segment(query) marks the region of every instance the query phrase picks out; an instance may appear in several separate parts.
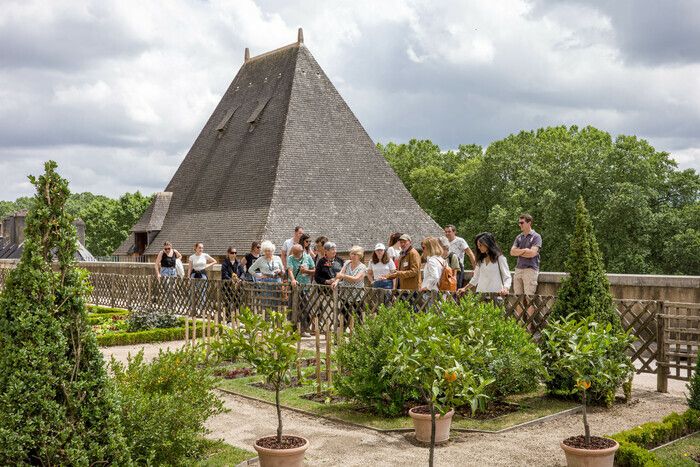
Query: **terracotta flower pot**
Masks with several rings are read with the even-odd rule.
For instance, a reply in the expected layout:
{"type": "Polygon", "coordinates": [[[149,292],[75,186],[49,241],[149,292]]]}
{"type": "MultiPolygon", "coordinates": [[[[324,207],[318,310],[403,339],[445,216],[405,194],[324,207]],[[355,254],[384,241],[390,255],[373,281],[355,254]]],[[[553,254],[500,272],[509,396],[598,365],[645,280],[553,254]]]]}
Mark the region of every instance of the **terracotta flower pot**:
{"type": "Polygon", "coordinates": [[[258,442],[264,438],[258,439],[255,444],[254,447],[258,454],[260,466],[263,467],[302,467],[304,464],[304,455],[309,445],[309,441],[303,437],[295,436],[295,437],[303,440],[304,444],[299,447],[287,449],[272,449],[264,447],[258,445],[258,442]]]}
{"type": "MultiPolygon", "coordinates": [[[[430,443],[431,435],[431,415],[414,412],[419,407],[415,407],[409,410],[409,414],[413,421],[415,429],[415,436],[417,440],[421,442],[430,443]]],[[[435,442],[436,444],[445,442],[449,440],[450,430],[452,418],[454,414],[454,408],[442,416],[436,412],[435,429],[435,442]]]]}
{"type": "Polygon", "coordinates": [[[562,442],[559,444],[565,453],[568,467],[613,467],[614,463],[615,454],[620,445],[615,441],[615,445],[609,448],[601,449],[586,449],[570,447],[562,442]]]}

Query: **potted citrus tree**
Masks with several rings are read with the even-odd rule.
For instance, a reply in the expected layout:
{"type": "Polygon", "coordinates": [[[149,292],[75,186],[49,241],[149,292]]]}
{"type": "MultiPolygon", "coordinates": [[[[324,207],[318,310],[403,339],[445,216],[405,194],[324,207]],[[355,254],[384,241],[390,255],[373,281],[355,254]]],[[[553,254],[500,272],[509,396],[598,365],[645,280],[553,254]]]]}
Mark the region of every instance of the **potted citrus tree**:
{"type": "MultiPolygon", "coordinates": [[[[634,374],[634,368],[624,352],[631,340],[629,334],[614,328],[610,323],[600,324],[589,318],[578,321],[572,319],[550,323],[543,333],[543,357],[554,375],[574,381],[574,387],[568,391],[570,395],[580,394],[582,399],[584,434],[567,438],[559,444],[565,453],[568,466],[613,466],[615,454],[619,446],[616,441],[608,438],[591,435],[587,417],[587,405],[591,401],[610,406],[614,402],[615,392],[634,374]]],[[[564,395],[560,387],[564,385],[557,383],[557,394],[564,395]]]]}
{"type": "Polygon", "coordinates": [[[276,435],[261,438],[256,441],[254,447],[258,453],[261,467],[287,467],[303,466],[305,452],[309,445],[308,440],[300,436],[284,435],[280,401],[280,391],[283,385],[290,381],[290,373],[296,364],[297,355],[294,347],[299,338],[291,323],[280,313],[268,312],[269,322],[262,316],[246,309],[241,311],[239,328],[235,330],[233,338],[239,350],[239,355],[253,366],[258,374],[264,375],[266,382],[274,387],[278,426],[276,435]]]}
{"type": "Polygon", "coordinates": [[[458,360],[461,353],[461,345],[460,340],[448,334],[443,317],[433,313],[418,314],[405,325],[399,335],[394,337],[397,351],[394,361],[400,371],[410,375],[424,405],[412,408],[409,412],[414,424],[417,441],[429,443],[429,466],[433,466],[435,444],[448,441],[454,408],[468,403],[473,413],[484,408],[488,397],[485,392],[492,379],[475,378],[471,372],[465,370],[458,360]]]}

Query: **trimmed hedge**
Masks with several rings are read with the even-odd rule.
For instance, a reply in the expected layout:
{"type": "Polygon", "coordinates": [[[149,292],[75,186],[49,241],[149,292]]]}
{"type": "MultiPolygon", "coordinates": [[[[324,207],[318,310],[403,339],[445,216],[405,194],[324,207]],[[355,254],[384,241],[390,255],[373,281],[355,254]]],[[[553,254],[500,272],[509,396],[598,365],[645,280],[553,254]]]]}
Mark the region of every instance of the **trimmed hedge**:
{"type": "Polygon", "coordinates": [[[682,414],[672,413],[664,418],[661,422],[652,422],[646,423],[629,430],[610,436],[621,444],[615,458],[615,465],[622,467],[663,467],[661,463],[654,453],[647,450],[659,446],[694,432],[700,430],[700,411],[693,409],[689,409],[682,414]]]}
{"type": "MultiPolygon", "coordinates": [[[[156,342],[165,342],[185,339],[185,327],[179,327],[177,328],[166,328],[156,329],[134,332],[123,332],[100,335],[96,337],[99,346],[107,347],[112,346],[129,345],[156,342]]],[[[198,337],[202,337],[204,329],[199,322],[196,331],[198,337]]],[[[215,325],[212,325],[212,335],[215,330],[215,325]]],[[[190,336],[192,332],[192,328],[190,326],[190,336]]],[[[219,325],[221,330],[223,326],[219,325]]]]}
{"type": "Polygon", "coordinates": [[[87,305],[87,309],[88,313],[93,314],[101,314],[99,315],[108,314],[116,314],[125,315],[130,312],[126,309],[116,308],[100,306],[91,305],[87,305]]]}
{"type": "Polygon", "coordinates": [[[128,313],[122,312],[117,313],[115,312],[108,312],[110,313],[92,314],[88,314],[87,321],[88,325],[95,325],[104,324],[105,320],[114,317],[112,316],[117,316],[125,318],[128,316],[128,313]]]}

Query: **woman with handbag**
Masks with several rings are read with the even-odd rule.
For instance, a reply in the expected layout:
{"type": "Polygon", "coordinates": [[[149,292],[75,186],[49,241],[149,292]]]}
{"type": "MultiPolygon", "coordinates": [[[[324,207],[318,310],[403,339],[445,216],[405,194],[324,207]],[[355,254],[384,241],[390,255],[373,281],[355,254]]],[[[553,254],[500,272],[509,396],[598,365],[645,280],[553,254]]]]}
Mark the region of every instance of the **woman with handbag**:
{"type": "Polygon", "coordinates": [[[512,280],[507,261],[496,241],[493,234],[487,232],[476,235],[475,242],[477,247],[476,254],[476,261],[477,265],[472,278],[466,286],[458,290],[458,295],[462,295],[469,289],[474,288],[477,293],[492,294],[500,294],[500,300],[496,299],[495,301],[501,303],[503,300],[502,296],[508,295],[512,280]]]}

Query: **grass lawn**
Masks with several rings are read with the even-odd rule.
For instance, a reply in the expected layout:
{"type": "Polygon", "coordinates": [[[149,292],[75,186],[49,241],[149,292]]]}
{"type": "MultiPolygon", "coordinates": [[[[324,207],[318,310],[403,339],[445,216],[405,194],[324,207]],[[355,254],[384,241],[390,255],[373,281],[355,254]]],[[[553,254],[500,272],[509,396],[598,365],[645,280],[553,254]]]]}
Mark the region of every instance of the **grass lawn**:
{"type": "Polygon", "coordinates": [[[698,462],[694,461],[693,458],[700,458],[700,432],[689,437],[654,451],[654,453],[664,466],[673,467],[694,467],[698,465],[698,462]]]}
{"type": "MultiPolygon", "coordinates": [[[[280,392],[281,404],[290,408],[299,409],[317,415],[357,424],[380,430],[412,429],[413,425],[410,417],[384,418],[365,411],[361,411],[357,405],[350,403],[320,403],[305,399],[299,396],[315,392],[315,388],[312,379],[309,384],[298,387],[289,388],[280,392]]],[[[508,399],[509,402],[515,402],[521,405],[520,410],[488,420],[476,420],[456,415],[453,420],[452,427],[456,429],[466,429],[490,431],[497,431],[575,407],[576,403],[545,397],[542,391],[525,395],[514,396],[508,399]]],[[[274,392],[262,388],[251,386],[250,383],[258,382],[264,380],[260,375],[235,379],[222,379],[218,387],[231,392],[264,401],[274,403],[274,392]]]]}
{"type": "Polygon", "coordinates": [[[246,460],[256,457],[256,453],[244,450],[225,443],[222,441],[206,440],[207,447],[206,458],[199,461],[193,465],[200,467],[232,467],[246,460]]]}

